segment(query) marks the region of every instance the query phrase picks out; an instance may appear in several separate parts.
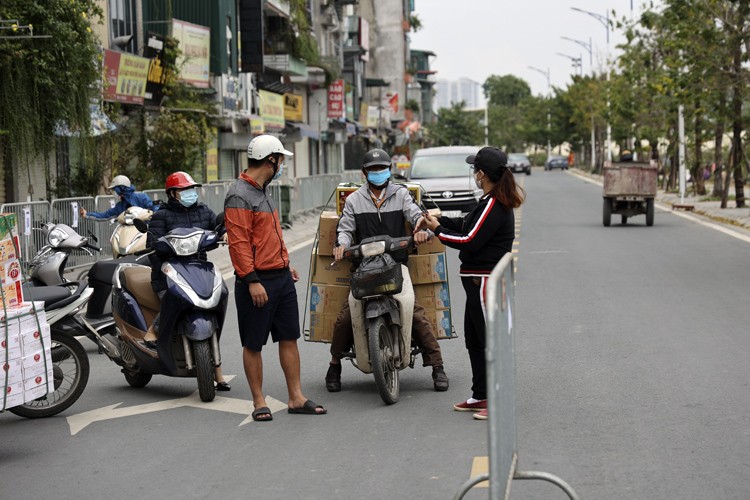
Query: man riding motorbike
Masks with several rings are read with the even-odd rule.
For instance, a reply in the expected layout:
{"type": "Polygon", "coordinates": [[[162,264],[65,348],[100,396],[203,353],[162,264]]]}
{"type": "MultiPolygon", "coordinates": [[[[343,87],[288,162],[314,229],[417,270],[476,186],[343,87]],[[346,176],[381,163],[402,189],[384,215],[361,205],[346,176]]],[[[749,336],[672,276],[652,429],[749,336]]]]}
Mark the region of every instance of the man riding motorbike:
{"type": "Polygon", "coordinates": [[[87,212],[84,208],[80,208],[79,212],[82,217],[90,219],[110,219],[117,216],[132,206],[136,206],[154,211],[158,210],[158,205],[155,205],[148,195],[142,192],[137,192],[128,177],[124,175],[118,175],[113,178],[108,188],[116,193],[119,199],[115,206],[103,212],[87,212]]]}
{"type": "MultiPolygon", "coordinates": [[[[196,187],[202,186],[193,180],[192,176],[182,171],[178,171],[169,175],[166,180],[165,187],[168,200],[153,216],[148,225],[148,247],[152,248],[155,242],[170,231],[176,228],[196,228],[213,230],[216,226],[216,214],[206,205],[199,202],[196,187]]],[[[162,300],[165,294],[167,286],[165,277],[161,270],[162,262],[155,251],[149,255],[152,267],[152,288],[162,300]]],[[[159,325],[159,316],[157,316],[144,337],[144,344],[155,351],[159,325]]],[[[220,391],[230,391],[230,386],[224,379],[221,369],[218,365],[215,372],[216,389],[220,391]]],[[[202,260],[207,260],[207,256],[204,251],[200,256],[202,260]]]]}
{"type": "MultiPolygon", "coordinates": [[[[362,165],[362,171],[368,181],[348,197],[337,230],[337,246],[334,250],[334,258],[341,261],[345,250],[355,242],[370,237],[386,234],[392,237],[406,237],[405,220],[409,220],[416,228],[422,212],[405,186],[389,183],[391,159],[387,153],[380,149],[373,149],[366,153],[362,165]]],[[[412,337],[423,349],[422,355],[424,366],[433,366],[432,377],[435,391],[447,391],[450,382],[444,371],[441,352],[431,324],[426,318],[424,308],[415,302],[412,327],[412,337]]],[[[338,392],[341,388],[341,360],[353,345],[353,337],[351,312],[347,301],[336,320],[330,352],[332,356],[326,378],[326,387],[329,392],[338,392]]],[[[417,244],[426,242],[429,236],[427,232],[421,230],[414,237],[417,244]]],[[[404,265],[408,257],[405,253],[398,260],[404,265]]]]}

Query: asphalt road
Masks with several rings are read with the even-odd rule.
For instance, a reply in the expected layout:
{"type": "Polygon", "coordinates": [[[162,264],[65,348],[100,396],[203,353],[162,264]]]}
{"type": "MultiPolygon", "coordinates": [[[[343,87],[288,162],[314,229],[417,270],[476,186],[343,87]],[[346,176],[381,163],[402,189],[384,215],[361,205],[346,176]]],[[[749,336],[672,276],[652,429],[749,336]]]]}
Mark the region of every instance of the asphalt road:
{"type": "MultiPolygon", "coordinates": [[[[601,227],[601,188],[564,172],[535,170],[532,176],[519,176],[530,195],[519,216],[516,310],[518,456],[520,470],[541,470],[561,476],[585,499],[625,498],[660,499],[748,498],[750,491],[750,402],[747,381],[750,374],[747,301],[749,244],[667,212],[657,211],[655,226],[646,228],[644,216],[632,218],[628,226],[601,227]]],[[[286,391],[275,345],[265,349],[265,392],[276,401],[273,423],[247,422],[249,390],[243,376],[233,296],[222,343],[225,373],[237,375],[230,391],[208,405],[196,400],[194,380],[155,377],[145,389],[130,389],[117,367],[85,340],[92,367],[88,388],[72,408],[56,417],[34,421],[0,413],[0,499],[9,498],[296,498],[450,498],[470,475],[475,458],[486,456],[487,425],[450,408],[469,395],[470,373],[462,339],[440,341],[452,387],[446,393],[434,393],[428,368],[402,371],[401,400],[394,406],[384,406],[370,377],[345,364],[342,393],[327,394],[323,381],[329,356],[326,345],[300,341],[303,389],[308,397],[330,409],[326,416],[288,415],[285,410],[286,391]]],[[[553,485],[537,481],[514,481],[511,499],[564,498],[553,485]]],[[[462,337],[463,293],[458,279],[456,253],[449,252],[454,327],[462,337]]],[[[301,272],[300,309],[304,307],[310,246],[292,253],[293,265],[301,272]]],[[[487,489],[475,489],[465,498],[486,498],[487,489]]]]}

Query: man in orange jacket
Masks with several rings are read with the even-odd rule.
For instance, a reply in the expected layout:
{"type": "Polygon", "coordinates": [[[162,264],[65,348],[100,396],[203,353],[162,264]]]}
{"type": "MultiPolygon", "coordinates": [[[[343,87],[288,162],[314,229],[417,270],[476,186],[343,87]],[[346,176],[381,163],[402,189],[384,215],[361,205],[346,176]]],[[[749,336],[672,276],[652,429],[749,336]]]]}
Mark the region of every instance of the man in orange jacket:
{"type": "Polygon", "coordinates": [[[266,403],[262,388],[263,366],[261,351],[270,334],[273,341],[279,343],[279,357],[288,388],[288,413],[319,415],[326,414],[326,409],[307,399],[302,393],[300,378],[300,361],[297,340],[300,336],[299,312],[295,283],[299,278],[297,272],[291,267],[279,220],[278,212],[266,189],[271,181],[280,177],[285,156],[292,156],[277,138],[270,135],[262,135],[253,139],[248,146],[249,167],[230,186],[225,199],[225,224],[227,231],[230,255],[235,271],[235,297],[240,335],[243,347],[243,364],[255,407],[252,416],[255,421],[271,421],[273,416],[266,403]]]}

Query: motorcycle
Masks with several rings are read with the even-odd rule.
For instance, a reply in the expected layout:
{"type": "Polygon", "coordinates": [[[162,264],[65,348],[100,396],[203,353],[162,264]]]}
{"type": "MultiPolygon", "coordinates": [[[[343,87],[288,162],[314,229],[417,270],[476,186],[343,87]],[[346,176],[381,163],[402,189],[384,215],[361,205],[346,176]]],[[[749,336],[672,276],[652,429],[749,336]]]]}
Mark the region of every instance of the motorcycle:
{"type": "Polygon", "coordinates": [[[397,403],[399,395],[399,371],[408,367],[414,367],[414,362],[421,349],[412,345],[411,335],[414,303],[414,293],[408,269],[394,260],[393,255],[407,254],[413,243],[413,237],[392,238],[384,235],[364,239],[360,244],[347,248],[343,257],[355,263],[357,269],[352,273],[350,293],[348,300],[351,312],[354,341],[354,352],[346,356],[362,373],[373,373],[379,394],[386,404],[397,403]]]}
{"type": "Polygon", "coordinates": [[[22,285],[24,297],[27,301],[43,301],[46,319],[51,331],[51,354],[54,391],[35,400],[9,409],[12,413],[28,418],[48,417],[66,410],[79,398],[87,385],[90,369],[87,353],[76,337],[86,331],[77,319],[94,292],[85,282],[74,282],[64,281],[62,271],[69,252],[64,251],[58,252],[53,249],[59,248],[67,250],[88,248],[97,249],[67,225],[48,223],[45,228],[48,244],[32,261],[31,268],[32,279],[22,285]],[[55,283],[47,286],[41,281],[43,277],[55,283]],[[55,264],[59,266],[58,273],[51,272],[55,264]],[[54,264],[42,267],[45,262],[54,264]]]}
{"type": "Polygon", "coordinates": [[[150,220],[153,214],[151,210],[136,206],[131,206],[121,213],[116,219],[117,226],[113,232],[110,241],[113,256],[115,259],[127,255],[138,255],[146,252],[146,235],[142,233],[135,227],[134,222],[137,219],[146,222],[150,220]]]}
{"type": "MultiPolygon", "coordinates": [[[[116,334],[101,334],[107,356],[121,367],[126,380],[131,387],[145,387],[155,374],[181,377],[197,377],[200,400],[208,402],[215,398],[214,368],[221,363],[219,340],[226,312],[228,297],[228,289],[221,274],[212,263],[200,260],[200,253],[217,247],[219,243],[218,229],[214,231],[191,228],[176,228],[157,240],[153,249],[163,261],[162,269],[167,279],[167,289],[162,301],[151,287],[151,267],[133,263],[122,263],[116,269],[113,281],[113,296],[112,303],[116,334]],[[151,349],[142,341],[150,325],[161,310],[159,333],[156,350],[151,349]]],[[[143,221],[136,220],[135,224],[144,234],[148,229],[143,221]]]]}

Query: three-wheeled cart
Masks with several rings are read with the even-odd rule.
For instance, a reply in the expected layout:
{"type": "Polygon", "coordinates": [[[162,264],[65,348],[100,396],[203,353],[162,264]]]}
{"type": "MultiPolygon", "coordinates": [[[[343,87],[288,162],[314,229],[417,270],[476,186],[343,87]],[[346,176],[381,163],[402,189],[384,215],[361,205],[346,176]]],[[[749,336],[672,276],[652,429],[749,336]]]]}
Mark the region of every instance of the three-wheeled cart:
{"type": "Polygon", "coordinates": [[[603,226],[610,227],[612,214],[620,214],[622,224],[626,224],[629,217],[642,214],[646,214],[646,226],[652,226],[654,222],[654,202],[657,191],[657,174],[658,170],[654,161],[649,164],[642,163],[623,162],[604,167],[603,198],[603,226]]]}

